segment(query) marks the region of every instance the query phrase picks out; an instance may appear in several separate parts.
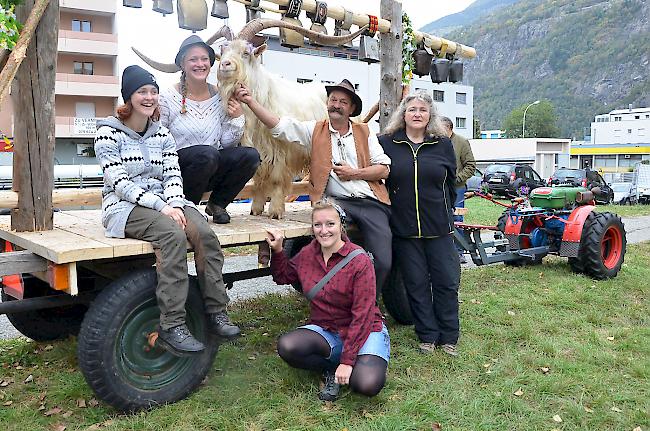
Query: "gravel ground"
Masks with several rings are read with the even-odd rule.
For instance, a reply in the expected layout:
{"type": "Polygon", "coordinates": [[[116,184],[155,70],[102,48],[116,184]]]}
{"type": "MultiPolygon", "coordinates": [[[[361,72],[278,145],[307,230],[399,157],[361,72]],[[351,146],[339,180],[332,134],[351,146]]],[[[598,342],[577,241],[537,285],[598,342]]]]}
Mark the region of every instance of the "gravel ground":
{"type": "MultiPolygon", "coordinates": [[[[289,286],[279,286],[274,283],[270,276],[235,282],[234,286],[228,293],[233,302],[259,296],[270,293],[286,293],[294,290],[289,286]]],[[[650,241],[650,216],[644,216],[640,217],[623,219],[626,230],[628,243],[636,243],[644,241],[650,241]]],[[[237,256],[227,258],[224,267],[224,273],[256,268],[257,264],[257,256],[237,256]]],[[[0,315],[0,339],[6,339],[18,337],[21,334],[15,330],[4,315],[0,315]]],[[[190,273],[195,273],[193,265],[190,265],[190,273]]],[[[463,266],[470,267],[474,267],[471,262],[463,266]]],[[[486,240],[491,238],[491,234],[487,234],[486,240]]]]}

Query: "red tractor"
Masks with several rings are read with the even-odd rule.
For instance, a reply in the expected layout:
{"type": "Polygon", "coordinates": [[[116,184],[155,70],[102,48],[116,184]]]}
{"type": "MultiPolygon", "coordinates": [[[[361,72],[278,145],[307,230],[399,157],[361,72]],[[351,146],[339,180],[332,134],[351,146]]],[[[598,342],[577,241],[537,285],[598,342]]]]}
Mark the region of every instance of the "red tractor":
{"type": "Polygon", "coordinates": [[[521,265],[540,263],[544,256],[551,254],[567,257],[573,270],[587,275],[595,279],[605,279],[615,277],[623,264],[626,247],[626,235],[623,223],[618,215],[608,212],[599,213],[595,211],[594,195],[600,191],[596,189],[588,190],[581,187],[556,186],[535,188],[528,198],[524,197],[513,199],[512,204],[506,204],[493,200],[491,195],[478,192],[468,194],[468,197],[477,196],[491,201],[507,208],[499,219],[496,227],[470,225],[457,222],[457,227],[462,229],[462,233],[457,232],[455,239],[470,255],[475,264],[480,265],[503,261],[507,264],[521,265]],[[482,242],[479,232],[485,229],[496,230],[494,242],[482,242]],[[496,251],[489,253],[485,252],[488,247],[495,247],[496,251]]]}

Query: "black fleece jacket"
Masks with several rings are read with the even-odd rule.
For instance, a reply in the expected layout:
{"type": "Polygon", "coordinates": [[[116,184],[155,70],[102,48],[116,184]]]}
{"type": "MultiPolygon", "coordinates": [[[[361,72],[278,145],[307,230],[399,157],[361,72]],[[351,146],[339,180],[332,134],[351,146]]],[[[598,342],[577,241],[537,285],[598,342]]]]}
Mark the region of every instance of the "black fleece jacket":
{"type": "Polygon", "coordinates": [[[386,183],[392,204],[391,227],[394,235],[401,237],[437,237],[447,235],[453,231],[453,214],[456,197],[455,181],[456,177],[456,166],[455,155],[451,141],[447,138],[428,137],[419,147],[415,148],[402,129],[393,134],[380,136],[379,141],[391,161],[390,173],[386,183]]]}

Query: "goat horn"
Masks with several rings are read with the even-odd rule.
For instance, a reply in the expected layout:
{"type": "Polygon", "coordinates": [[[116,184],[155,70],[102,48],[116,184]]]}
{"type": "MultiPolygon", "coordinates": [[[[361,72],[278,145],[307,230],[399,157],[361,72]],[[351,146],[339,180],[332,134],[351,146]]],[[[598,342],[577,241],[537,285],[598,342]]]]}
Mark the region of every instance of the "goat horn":
{"type": "Polygon", "coordinates": [[[296,31],[304,36],[308,37],[315,43],[322,45],[330,45],[328,46],[342,45],[353,40],[362,34],[368,27],[367,25],[361,28],[356,32],[349,35],[339,36],[331,36],[309,30],[302,27],[279,20],[271,19],[256,19],[247,23],[237,36],[238,39],[242,39],[250,42],[256,34],[265,29],[276,27],[281,27],[296,31]]]}
{"type": "Polygon", "coordinates": [[[170,64],[158,62],[149,58],[134,47],[131,48],[135,53],[137,55],[146,63],[153,68],[162,72],[169,73],[173,73],[177,72],[181,70],[177,65],[172,63],[170,64]]]}
{"type": "Polygon", "coordinates": [[[224,38],[229,41],[232,41],[234,37],[233,33],[230,27],[224,25],[212,36],[208,39],[207,38],[206,44],[211,45],[221,38],[224,38]]]}

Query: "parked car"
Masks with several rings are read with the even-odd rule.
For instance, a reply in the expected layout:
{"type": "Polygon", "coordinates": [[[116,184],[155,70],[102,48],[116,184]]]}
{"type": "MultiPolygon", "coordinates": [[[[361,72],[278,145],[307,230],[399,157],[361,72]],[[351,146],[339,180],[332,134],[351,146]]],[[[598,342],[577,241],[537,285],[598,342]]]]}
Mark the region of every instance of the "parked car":
{"type": "Polygon", "coordinates": [[[614,192],[613,203],[621,205],[632,205],[637,203],[637,196],[636,187],[634,183],[628,182],[624,182],[620,183],[612,183],[611,186],[614,192]]]}
{"type": "Polygon", "coordinates": [[[594,197],[597,204],[608,204],[612,202],[614,198],[614,192],[612,189],[598,172],[590,169],[580,169],[560,168],[549,178],[549,185],[567,184],[584,187],[588,189],[599,187],[602,192],[598,195],[594,197]]]}
{"type": "Polygon", "coordinates": [[[508,196],[515,196],[519,194],[528,194],[532,189],[546,185],[546,183],[536,171],[531,167],[524,164],[514,163],[508,164],[500,163],[489,165],[486,169],[483,176],[483,181],[490,193],[508,196]]]}
{"type": "Polygon", "coordinates": [[[468,179],[466,183],[468,191],[472,191],[481,189],[481,185],[483,181],[483,174],[480,170],[476,169],[474,175],[468,179]]]}

